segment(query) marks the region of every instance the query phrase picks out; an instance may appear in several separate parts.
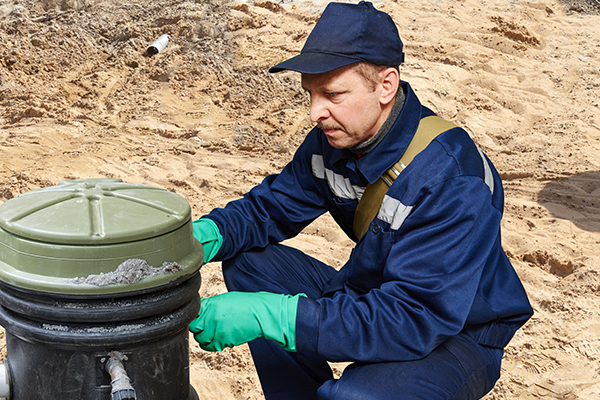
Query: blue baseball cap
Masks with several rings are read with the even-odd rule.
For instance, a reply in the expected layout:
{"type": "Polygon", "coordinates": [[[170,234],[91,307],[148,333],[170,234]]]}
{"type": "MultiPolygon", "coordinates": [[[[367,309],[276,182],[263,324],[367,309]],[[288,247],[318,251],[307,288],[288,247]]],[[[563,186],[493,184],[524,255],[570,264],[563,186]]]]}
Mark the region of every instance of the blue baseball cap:
{"type": "Polygon", "coordinates": [[[388,14],[377,10],[371,2],[362,1],[356,4],[337,3],[333,2],[328,4],[309,36],[300,54],[281,63],[269,69],[271,73],[290,70],[308,74],[316,74],[328,72],[351,64],[363,61],[381,65],[398,66],[404,61],[403,45],[395,24],[388,14]]]}

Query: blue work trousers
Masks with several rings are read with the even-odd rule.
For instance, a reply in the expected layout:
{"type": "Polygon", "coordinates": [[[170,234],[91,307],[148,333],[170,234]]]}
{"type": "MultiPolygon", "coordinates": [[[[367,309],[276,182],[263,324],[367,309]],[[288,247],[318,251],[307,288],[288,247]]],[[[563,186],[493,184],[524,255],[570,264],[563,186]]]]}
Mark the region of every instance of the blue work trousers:
{"type": "MultiPolygon", "coordinates": [[[[357,363],[350,364],[339,379],[334,379],[332,371],[326,359],[317,354],[302,352],[287,352],[274,342],[260,338],[249,343],[250,348],[266,400],[374,400],[401,399],[406,400],[479,399],[492,389],[500,374],[500,367],[503,350],[479,345],[467,335],[461,334],[448,339],[426,357],[418,360],[397,362],[357,363]]],[[[271,245],[266,248],[242,253],[231,259],[223,261],[223,272],[226,285],[230,291],[256,292],[261,291],[288,294],[305,293],[310,299],[322,298],[322,288],[336,273],[335,269],[293,248],[282,245],[271,245]]]]}

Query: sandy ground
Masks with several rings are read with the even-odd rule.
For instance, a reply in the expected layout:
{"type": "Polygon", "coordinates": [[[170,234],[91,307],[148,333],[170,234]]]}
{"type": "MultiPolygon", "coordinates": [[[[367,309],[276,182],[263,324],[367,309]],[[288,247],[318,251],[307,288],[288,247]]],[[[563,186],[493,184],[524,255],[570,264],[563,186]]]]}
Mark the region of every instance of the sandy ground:
{"type": "MultiPolygon", "coordinates": [[[[232,3],[216,0],[21,0],[0,0],[0,203],[28,190],[75,178],[110,177],[166,188],[189,199],[195,218],[240,196],[268,175],[281,170],[310,128],[306,98],[294,73],[268,74],[266,68],[298,52],[323,7],[324,1],[270,2],[261,0],[232,3]],[[163,52],[151,57],[143,55],[148,45],[165,32],[172,38],[163,52]]],[[[598,1],[512,0],[430,0],[424,1],[392,0],[375,2],[394,17],[406,47],[406,62],[401,69],[402,79],[409,81],[423,102],[444,117],[464,126],[496,165],[504,180],[506,200],[503,245],[524,283],[536,314],[507,347],[501,380],[485,399],[600,399],[600,55],[598,1]]],[[[191,344],[191,382],[202,400],[261,399],[260,386],[246,346],[210,354],[191,344]]],[[[343,264],[353,244],[325,215],[289,243],[338,268],[343,264]]],[[[203,266],[202,297],[225,291],[218,262],[203,266]]],[[[339,375],[345,364],[334,364],[339,375]]]]}

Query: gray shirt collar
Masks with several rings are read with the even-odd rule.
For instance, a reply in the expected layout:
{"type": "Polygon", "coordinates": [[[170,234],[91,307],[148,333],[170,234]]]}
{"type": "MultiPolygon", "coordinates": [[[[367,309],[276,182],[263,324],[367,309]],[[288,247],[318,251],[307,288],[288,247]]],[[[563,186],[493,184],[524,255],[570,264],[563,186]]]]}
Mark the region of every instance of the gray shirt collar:
{"type": "Polygon", "coordinates": [[[362,155],[366,154],[374,148],[386,135],[389,131],[399,115],[403,107],[406,96],[403,87],[399,86],[399,91],[392,109],[389,115],[383,124],[373,137],[366,141],[349,148],[351,152],[362,155]]]}

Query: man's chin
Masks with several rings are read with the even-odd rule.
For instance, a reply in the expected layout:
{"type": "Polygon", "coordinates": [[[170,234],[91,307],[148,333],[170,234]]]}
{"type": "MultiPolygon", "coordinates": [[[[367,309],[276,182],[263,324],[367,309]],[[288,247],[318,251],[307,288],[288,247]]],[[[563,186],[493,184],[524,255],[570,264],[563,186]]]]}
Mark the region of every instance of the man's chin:
{"type": "Polygon", "coordinates": [[[328,136],[327,139],[327,144],[328,142],[331,147],[338,149],[348,149],[353,146],[355,145],[347,141],[340,139],[332,138],[328,136]]]}
{"type": "Polygon", "coordinates": [[[349,147],[351,147],[340,141],[333,138],[327,137],[328,143],[334,148],[339,149],[343,149],[349,147]]]}
{"type": "Polygon", "coordinates": [[[342,149],[352,147],[352,144],[349,144],[347,140],[344,140],[345,138],[336,137],[335,135],[331,135],[331,136],[326,134],[325,137],[326,135],[327,140],[330,145],[331,146],[337,149],[342,149]]]}

